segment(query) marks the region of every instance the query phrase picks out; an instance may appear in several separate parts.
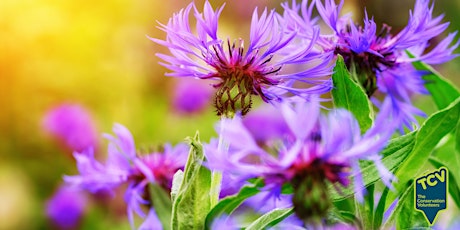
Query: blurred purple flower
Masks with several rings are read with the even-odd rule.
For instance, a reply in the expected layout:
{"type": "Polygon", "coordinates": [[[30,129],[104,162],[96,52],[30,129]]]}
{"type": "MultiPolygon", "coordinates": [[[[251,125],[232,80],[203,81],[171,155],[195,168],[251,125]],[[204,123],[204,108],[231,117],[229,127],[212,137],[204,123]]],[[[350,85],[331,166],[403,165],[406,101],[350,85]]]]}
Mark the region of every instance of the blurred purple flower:
{"type": "Polygon", "coordinates": [[[82,151],[87,148],[91,147],[96,148],[97,146],[97,140],[96,129],[92,118],[88,111],[80,105],[74,104],[62,104],[62,105],[55,107],[47,112],[43,119],[43,128],[73,151],[82,151]]]}
{"type": "MultiPolygon", "coordinates": [[[[291,5],[283,4],[285,10],[284,19],[290,23],[292,28],[296,28],[301,37],[309,36],[312,32],[311,27],[317,23],[317,18],[312,18],[312,10],[315,4],[321,18],[333,32],[329,34],[323,33],[318,40],[318,43],[326,53],[340,54],[344,59],[347,66],[352,73],[356,73],[358,81],[366,91],[370,98],[377,91],[386,95],[385,100],[393,106],[393,115],[402,117],[400,129],[405,126],[412,130],[412,124],[417,124],[414,115],[423,116],[423,112],[412,106],[411,98],[412,94],[427,94],[422,77],[426,72],[416,70],[411,64],[416,61],[423,61],[429,64],[438,64],[446,62],[458,56],[452,52],[459,46],[459,41],[453,44],[453,40],[457,33],[451,33],[434,48],[430,46],[430,41],[441,34],[448,27],[449,23],[442,23],[443,15],[433,17],[433,5],[430,0],[417,0],[413,11],[411,11],[407,26],[395,35],[390,34],[391,27],[383,25],[381,30],[377,32],[377,26],[373,19],[368,17],[366,11],[362,26],[357,26],[351,19],[350,14],[339,16],[343,5],[343,0],[337,5],[334,0],[316,0],[309,4],[307,0],[303,0],[301,5],[297,5],[294,1],[291,5]],[[415,57],[409,57],[405,51],[411,52],[415,57]]],[[[377,102],[376,97],[372,101],[377,102]]]]}
{"type": "Polygon", "coordinates": [[[233,195],[239,192],[242,187],[248,182],[244,181],[241,181],[240,178],[233,176],[235,175],[226,174],[221,175],[223,176],[221,187],[221,192],[220,190],[219,198],[224,198],[227,196],[233,195]]]}
{"type": "Polygon", "coordinates": [[[220,230],[238,230],[242,228],[238,225],[240,225],[236,219],[234,217],[230,216],[223,215],[213,221],[210,229],[215,230],[213,229],[220,230]]]}
{"type": "MultiPolygon", "coordinates": [[[[359,125],[351,113],[345,110],[334,110],[327,115],[320,115],[320,107],[318,102],[313,99],[308,103],[301,101],[293,104],[287,103],[281,103],[280,109],[292,135],[279,135],[278,141],[271,142],[271,145],[260,146],[253,136],[243,124],[240,117],[224,120],[225,127],[219,135],[230,145],[228,151],[219,151],[214,142],[205,146],[205,153],[208,160],[207,165],[212,169],[216,169],[226,173],[238,176],[241,180],[262,177],[265,184],[264,189],[271,192],[274,197],[279,197],[283,184],[290,183],[294,188],[294,207],[296,207],[296,191],[303,188],[307,193],[312,189],[321,189],[319,193],[327,193],[326,181],[348,187],[350,175],[355,175],[355,188],[358,199],[362,200],[363,184],[360,173],[359,160],[368,160],[373,161],[380,173],[383,182],[390,187],[394,176],[383,166],[379,152],[386,144],[395,128],[387,124],[392,121],[391,111],[389,105],[384,105],[378,116],[374,126],[361,136],[359,125]]],[[[304,200],[308,194],[300,194],[304,200]]]]}
{"type": "Polygon", "coordinates": [[[169,48],[171,55],[157,54],[164,62],[160,63],[172,71],[165,75],[176,77],[191,77],[218,81],[214,86],[217,90],[214,102],[219,115],[232,116],[235,112],[240,112],[244,115],[249,111],[252,103],[252,95],[258,95],[266,102],[274,100],[278,101],[290,95],[306,96],[313,93],[323,93],[329,91],[331,87],[330,81],[323,78],[331,73],[331,68],[329,64],[332,55],[321,55],[311,52],[319,33],[319,29],[315,27],[313,35],[304,46],[294,46],[295,32],[286,31],[283,26],[284,22],[275,12],[265,9],[259,17],[258,10],[254,10],[251,23],[249,47],[245,49],[241,38],[232,42],[231,39],[223,40],[218,37],[218,20],[223,8],[223,6],[214,11],[209,2],[205,1],[203,12],[199,12],[193,2],[172,17],[166,25],[161,24],[159,28],[167,33],[165,40],[150,38],[154,42],[169,48]],[[191,10],[196,23],[194,32],[192,31],[189,17],[191,10]],[[298,88],[293,85],[297,82],[307,83],[313,86],[308,88],[304,87],[298,88]],[[305,68],[290,72],[285,72],[284,70],[294,69],[289,66],[300,65],[305,68]]]}
{"type": "Polygon", "coordinates": [[[273,197],[273,194],[269,191],[262,191],[257,194],[245,200],[244,204],[247,205],[252,208],[259,213],[266,213],[271,211],[276,208],[287,208],[292,207],[292,194],[281,194],[277,197],[273,197]]]}
{"type": "Polygon", "coordinates": [[[177,82],[175,88],[173,92],[173,104],[174,110],[182,114],[189,114],[198,113],[204,110],[211,103],[212,95],[212,90],[203,82],[192,79],[184,79],[177,82]]]}
{"type": "Polygon", "coordinates": [[[251,113],[245,116],[242,121],[247,130],[251,133],[256,142],[261,143],[266,143],[282,135],[288,135],[290,132],[289,128],[286,123],[280,110],[270,105],[262,105],[251,113]]]}
{"type": "Polygon", "coordinates": [[[137,155],[133,138],[129,130],[119,124],[115,124],[113,130],[116,136],[106,134],[104,135],[110,142],[108,146],[108,156],[105,164],[100,163],[94,158],[92,148],[80,153],[75,151],[74,156],[77,161],[77,166],[80,174],[73,176],[65,176],[64,180],[68,183],[94,193],[101,191],[112,192],[116,188],[123,184],[129,184],[125,194],[125,202],[127,203],[128,217],[132,224],[134,212],[143,218],[147,217],[141,207],[143,205],[151,206],[149,201],[144,198],[148,196],[148,183],[155,183],[161,186],[167,191],[171,190],[173,176],[176,171],[183,168],[187,159],[188,147],[186,144],[180,144],[174,147],[168,144],[164,145],[164,149],[161,153],[157,152],[151,153],[147,155],[137,155]]]}
{"type": "Polygon", "coordinates": [[[156,214],[154,209],[152,208],[151,208],[148,215],[147,216],[144,221],[138,229],[141,230],[163,230],[162,224],[161,223],[156,214]]]}
{"type": "Polygon", "coordinates": [[[66,230],[75,229],[79,229],[79,225],[84,214],[87,203],[87,200],[85,196],[82,191],[78,190],[65,186],[61,186],[46,203],[46,215],[52,222],[54,226],[58,229],[66,230]]]}

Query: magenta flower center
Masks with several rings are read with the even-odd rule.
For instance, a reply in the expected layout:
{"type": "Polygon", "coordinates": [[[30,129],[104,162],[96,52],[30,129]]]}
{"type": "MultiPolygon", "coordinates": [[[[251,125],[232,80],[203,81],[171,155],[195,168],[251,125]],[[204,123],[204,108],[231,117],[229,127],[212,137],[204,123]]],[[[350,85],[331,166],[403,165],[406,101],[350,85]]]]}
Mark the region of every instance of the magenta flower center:
{"type": "MultiPolygon", "coordinates": [[[[352,34],[349,28],[345,33],[343,41],[339,43],[335,49],[335,54],[340,54],[344,59],[346,65],[350,72],[356,74],[358,79],[356,79],[363,87],[370,98],[377,89],[377,73],[384,71],[385,69],[392,68],[396,65],[396,57],[393,50],[384,47],[385,42],[391,37],[389,32],[391,28],[385,24],[381,31],[373,41],[365,41],[371,44],[362,44],[362,46],[354,47],[349,40],[361,36],[360,34],[352,34]]],[[[364,33],[361,28],[360,33],[364,33]]]]}
{"type": "Polygon", "coordinates": [[[257,57],[258,49],[245,55],[243,46],[236,48],[235,43],[231,44],[227,41],[228,49],[226,54],[219,44],[213,46],[214,54],[214,60],[209,64],[215,68],[217,72],[205,78],[217,78],[221,81],[213,86],[217,88],[216,96],[214,100],[218,115],[223,115],[227,117],[232,117],[237,111],[244,115],[250,110],[252,103],[252,95],[259,95],[265,101],[270,101],[272,97],[263,92],[263,88],[269,86],[277,85],[279,81],[270,78],[269,74],[275,74],[280,71],[281,67],[274,69],[265,66],[271,61],[272,56],[267,57],[263,62],[257,64],[257,57]]]}

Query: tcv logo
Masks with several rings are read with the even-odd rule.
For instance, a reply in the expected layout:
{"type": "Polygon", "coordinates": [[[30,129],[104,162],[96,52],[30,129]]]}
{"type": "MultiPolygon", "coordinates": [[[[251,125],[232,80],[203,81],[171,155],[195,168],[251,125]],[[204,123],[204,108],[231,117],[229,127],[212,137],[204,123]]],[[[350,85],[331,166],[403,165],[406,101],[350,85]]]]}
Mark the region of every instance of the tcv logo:
{"type": "Polygon", "coordinates": [[[415,209],[423,213],[430,225],[433,225],[438,214],[440,210],[444,210],[447,208],[448,170],[444,167],[442,167],[437,170],[433,172],[427,174],[416,179],[414,186],[415,186],[415,209]]]}

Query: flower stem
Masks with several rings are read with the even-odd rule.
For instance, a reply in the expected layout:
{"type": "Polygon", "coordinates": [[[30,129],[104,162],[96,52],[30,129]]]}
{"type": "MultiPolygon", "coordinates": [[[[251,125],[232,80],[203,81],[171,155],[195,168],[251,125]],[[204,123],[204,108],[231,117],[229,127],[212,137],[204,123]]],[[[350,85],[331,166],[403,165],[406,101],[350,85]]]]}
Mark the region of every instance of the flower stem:
{"type": "MultiPolygon", "coordinates": [[[[212,174],[211,183],[210,193],[211,207],[214,207],[218,202],[221,189],[222,179],[222,172],[217,170],[213,170],[212,174]]],[[[228,144],[224,142],[223,135],[222,135],[225,128],[225,118],[223,115],[220,120],[220,128],[218,146],[217,148],[219,152],[227,153],[225,152],[228,151],[228,144]]]]}
{"type": "Polygon", "coordinates": [[[218,203],[220,191],[221,189],[222,176],[222,172],[216,170],[212,172],[211,185],[211,189],[210,194],[211,198],[211,207],[213,207],[218,203]]]}

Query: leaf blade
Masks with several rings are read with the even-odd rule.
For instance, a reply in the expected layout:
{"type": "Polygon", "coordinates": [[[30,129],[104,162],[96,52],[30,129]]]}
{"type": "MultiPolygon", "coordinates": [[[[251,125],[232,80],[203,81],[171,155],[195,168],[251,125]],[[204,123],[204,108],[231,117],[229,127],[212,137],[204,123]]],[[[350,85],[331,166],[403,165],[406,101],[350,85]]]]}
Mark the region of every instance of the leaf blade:
{"type": "Polygon", "coordinates": [[[279,209],[277,208],[263,215],[257,219],[250,225],[244,230],[261,230],[269,228],[267,227],[273,226],[280,222],[290,215],[294,212],[293,208],[279,209]]]}
{"type": "Polygon", "coordinates": [[[460,98],[459,98],[444,109],[439,111],[428,118],[416,133],[415,144],[412,150],[395,174],[398,180],[395,184],[397,191],[401,191],[407,183],[409,179],[417,176],[421,167],[427,162],[433,150],[441,139],[442,138],[453,130],[460,117],[460,98]]]}
{"type": "Polygon", "coordinates": [[[351,79],[350,74],[346,67],[342,56],[338,55],[338,56],[332,77],[334,87],[331,92],[335,106],[340,108],[344,108],[351,112],[355,116],[360,126],[362,134],[371,127],[373,122],[372,116],[372,106],[366,94],[360,85],[359,85],[351,79]]]}
{"type": "Polygon", "coordinates": [[[150,194],[155,211],[159,219],[163,226],[163,229],[167,230],[171,229],[171,219],[172,203],[170,198],[166,191],[160,186],[156,184],[149,184],[149,188],[150,194]]]}
{"type": "Polygon", "coordinates": [[[209,229],[215,219],[219,216],[225,214],[229,215],[240,205],[248,198],[254,196],[260,192],[259,188],[262,182],[261,180],[257,180],[254,184],[243,186],[237,194],[227,197],[219,201],[219,203],[212,208],[206,217],[206,228],[209,229]]]}
{"type": "MultiPolygon", "coordinates": [[[[438,109],[442,109],[446,107],[460,96],[460,91],[456,88],[452,82],[445,78],[438,72],[430,66],[420,61],[412,63],[414,67],[418,70],[427,71],[430,73],[422,77],[425,82],[425,86],[432,96],[433,99],[438,108],[438,109]]],[[[406,51],[409,57],[414,57],[414,55],[407,51],[406,51]]]]}
{"type": "Polygon", "coordinates": [[[194,138],[188,140],[191,147],[189,157],[186,164],[181,185],[179,190],[175,196],[173,204],[171,223],[173,229],[185,230],[186,229],[203,229],[205,225],[205,219],[211,207],[210,197],[209,195],[211,180],[211,173],[207,168],[202,165],[204,158],[203,148],[199,139],[198,131],[194,138]]]}

